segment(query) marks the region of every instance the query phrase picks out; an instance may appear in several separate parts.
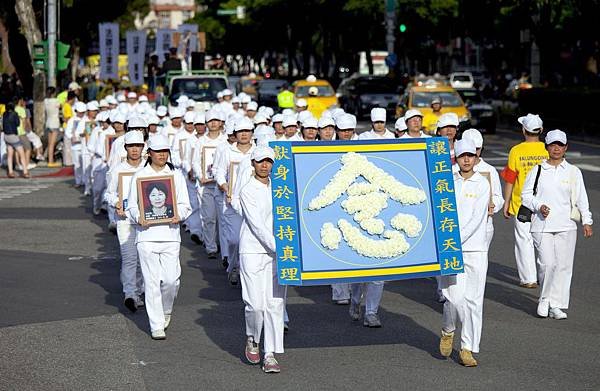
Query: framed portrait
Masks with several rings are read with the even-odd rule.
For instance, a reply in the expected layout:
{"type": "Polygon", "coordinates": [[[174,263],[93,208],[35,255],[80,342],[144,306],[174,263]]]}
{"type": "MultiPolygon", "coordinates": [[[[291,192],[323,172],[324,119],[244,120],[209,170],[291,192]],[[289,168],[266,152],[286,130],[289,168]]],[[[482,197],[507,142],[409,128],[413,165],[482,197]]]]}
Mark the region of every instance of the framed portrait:
{"type": "Polygon", "coordinates": [[[131,181],[132,175],[133,177],[134,172],[120,172],[118,178],[118,199],[122,206],[123,211],[127,208],[127,198],[129,194],[131,181]]]}
{"type": "Polygon", "coordinates": [[[180,139],[179,142],[179,149],[180,159],[183,160],[185,155],[185,148],[188,140],[186,139],[180,139]]]}
{"type": "Polygon", "coordinates": [[[108,160],[112,146],[114,142],[118,137],[119,136],[112,134],[114,135],[106,135],[105,140],[105,160],[108,160]]]}
{"type": "Polygon", "coordinates": [[[231,199],[231,198],[236,179],[237,181],[237,176],[239,168],[239,162],[231,162],[229,166],[228,175],[228,198],[231,199]]]}
{"type": "Polygon", "coordinates": [[[202,149],[202,175],[205,180],[209,180],[214,181],[214,177],[213,168],[214,158],[216,151],[216,146],[203,146],[202,149]]]}
{"type": "Polygon", "coordinates": [[[162,176],[142,177],[137,178],[138,201],[140,213],[140,223],[151,225],[170,223],[171,219],[178,216],[175,191],[174,178],[171,174],[162,176]]]}

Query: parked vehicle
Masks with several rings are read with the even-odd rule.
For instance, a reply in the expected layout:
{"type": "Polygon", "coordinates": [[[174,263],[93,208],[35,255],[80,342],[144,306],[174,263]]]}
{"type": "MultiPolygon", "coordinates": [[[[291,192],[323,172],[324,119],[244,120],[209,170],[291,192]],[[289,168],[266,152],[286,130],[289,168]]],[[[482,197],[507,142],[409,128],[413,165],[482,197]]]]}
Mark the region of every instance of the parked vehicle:
{"type": "Polygon", "coordinates": [[[283,79],[265,79],[258,82],[257,93],[257,101],[259,105],[273,107],[278,107],[277,96],[280,92],[282,87],[286,86],[289,83],[283,79]]]}
{"type": "Polygon", "coordinates": [[[454,72],[449,75],[449,80],[452,87],[456,89],[465,88],[474,88],[474,80],[473,75],[469,72],[454,72]]]}
{"type": "Polygon", "coordinates": [[[225,71],[220,70],[204,70],[200,71],[190,71],[186,72],[180,71],[169,71],[166,78],[166,90],[163,99],[163,104],[173,106],[177,105],[176,101],[181,95],[185,95],[196,102],[197,108],[207,110],[217,101],[217,93],[222,90],[228,88],[228,82],[225,71]]]}
{"type": "Polygon", "coordinates": [[[373,107],[381,107],[386,108],[390,117],[394,115],[395,110],[398,99],[398,85],[392,80],[384,76],[364,76],[356,74],[342,81],[338,89],[337,95],[340,105],[345,111],[353,113],[359,118],[368,114],[373,107]]]}
{"type": "Polygon", "coordinates": [[[467,126],[478,129],[484,133],[491,134],[496,133],[497,116],[493,106],[488,102],[484,101],[479,90],[475,88],[469,89],[456,89],[463,99],[470,114],[470,119],[467,126]]]}
{"type": "Polygon", "coordinates": [[[316,79],[312,80],[308,79],[298,80],[293,84],[293,90],[296,100],[302,98],[306,100],[308,104],[308,109],[316,118],[320,118],[322,112],[332,107],[338,107],[338,100],[335,91],[329,82],[323,79],[316,79]]]}

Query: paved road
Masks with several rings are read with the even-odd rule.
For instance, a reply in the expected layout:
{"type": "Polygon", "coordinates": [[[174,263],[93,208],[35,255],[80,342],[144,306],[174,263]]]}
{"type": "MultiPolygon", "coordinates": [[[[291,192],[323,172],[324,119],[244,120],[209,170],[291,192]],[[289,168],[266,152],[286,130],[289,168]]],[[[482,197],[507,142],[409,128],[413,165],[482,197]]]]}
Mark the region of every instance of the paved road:
{"type": "MultiPolygon", "coordinates": [[[[514,261],[511,224],[497,217],[495,238],[491,248],[484,314],[483,338],[478,368],[464,368],[457,364],[456,351],[449,361],[441,358],[437,350],[442,306],[433,301],[435,280],[425,279],[387,283],[380,312],[384,326],[380,329],[367,329],[349,319],[346,307],[332,305],[328,287],[295,288],[289,290],[288,307],[292,328],[285,341],[286,354],[281,356],[282,374],[270,376],[242,362],[244,335],[243,310],[239,288],[228,287],[225,274],[218,263],[207,259],[204,250],[185,238],[181,253],[182,283],[167,341],[151,341],[144,311],[131,315],[121,305],[117,239],[107,231],[105,217],[92,218],[89,199],[71,187],[70,178],[26,180],[0,179],[0,386],[0,390],[116,389],[120,390],[253,389],[268,387],[275,389],[403,389],[538,390],[545,389],[592,390],[600,388],[597,355],[600,333],[600,294],[598,253],[600,249],[599,239],[578,240],[569,320],[561,321],[535,318],[536,291],[519,288],[514,261]]],[[[582,167],[594,214],[600,213],[600,147],[574,143],[568,159],[582,167]]],[[[486,160],[496,166],[504,165],[509,148],[518,140],[512,133],[502,132],[486,138],[486,160]]]]}

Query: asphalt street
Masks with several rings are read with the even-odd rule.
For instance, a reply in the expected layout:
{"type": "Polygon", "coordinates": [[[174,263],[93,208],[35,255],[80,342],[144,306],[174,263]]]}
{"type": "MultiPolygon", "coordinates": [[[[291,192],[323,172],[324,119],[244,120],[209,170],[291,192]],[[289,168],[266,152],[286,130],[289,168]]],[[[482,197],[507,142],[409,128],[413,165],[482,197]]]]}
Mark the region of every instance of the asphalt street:
{"type": "MultiPolygon", "coordinates": [[[[92,217],[91,200],[72,187],[72,178],[64,178],[0,179],[0,390],[249,390],[256,389],[359,390],[435,390],[454,389],[477,390],[600,390],[597,352],[600,347],[600,298],[599,229],[594,238],[585,240],[579,232],[568,320],[559,321],[535,317],[537,290],[519,288],[513,252],[512,223],[496,215],[494,240],[491,248],[485,298],[483,334],[478,368],[464,368],[458,364],[457,343],[450,359],[443,359],[438,352],[442,305],[434,301],[435,279],[406,280],[387,283],[380,309],[382,329],[370,329],[350,320],[347,306],[332,305],[330,287],[289,288],[287,307],[291,322],[285,341],[286,354],[278,356],[283,373],[267,376],[258,367],[245,364],[242,358],[245,337],[241,288],[230,286],[219,262],[207,259],[205,251],[184,235],[181,252],[182,280],[166,341],[154,341],[149,336],[147,318],[143,310],[131,315],[123,306],[119,276],[119,252],[116,237],[108,232],[106,216],[92,217]]],[[[594,216],[600,213],[600,146],[573,142],[567,158],[582,169],[594,216]]],[[[502,131],[486,138],[484,157],[492,166],[503,167],[510,147],[518,142],[518,134],[502,131]]]]}

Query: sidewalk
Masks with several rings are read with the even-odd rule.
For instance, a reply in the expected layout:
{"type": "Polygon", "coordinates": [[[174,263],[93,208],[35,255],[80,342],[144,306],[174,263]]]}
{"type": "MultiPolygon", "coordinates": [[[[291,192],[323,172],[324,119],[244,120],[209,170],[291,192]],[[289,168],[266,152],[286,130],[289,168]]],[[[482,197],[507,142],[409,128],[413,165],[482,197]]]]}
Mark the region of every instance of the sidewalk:
{"type": "MultiPolygon", "coordinates": [[[[63,177],[68,177],[74,175],[73,166],[49,168],[44,161],[43,163],[39,163],[37,167],[30,170],[31,178],[63,177]]],[[[0,173],[0,179],[8,179],[6,167],[2,166],[0,173]]],[[[21,171],[15,170],[16,177],[14,180],[25,179],[21,177],[21,171]]]]}

